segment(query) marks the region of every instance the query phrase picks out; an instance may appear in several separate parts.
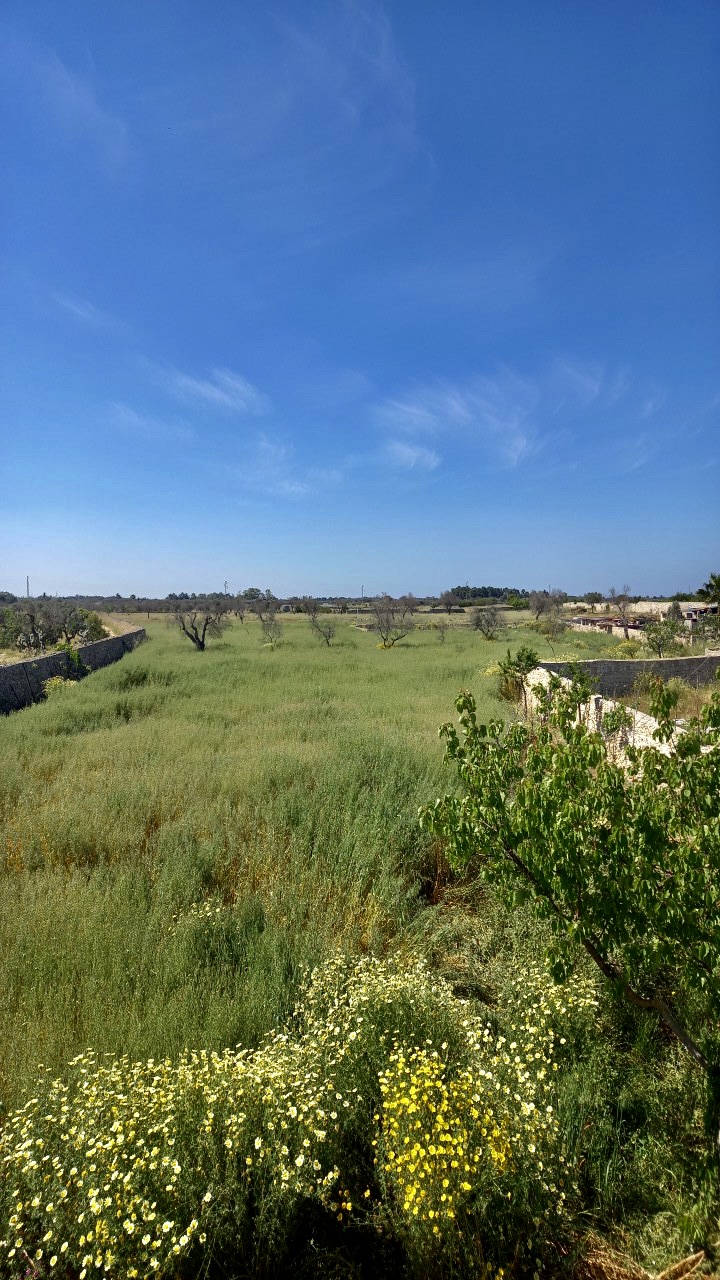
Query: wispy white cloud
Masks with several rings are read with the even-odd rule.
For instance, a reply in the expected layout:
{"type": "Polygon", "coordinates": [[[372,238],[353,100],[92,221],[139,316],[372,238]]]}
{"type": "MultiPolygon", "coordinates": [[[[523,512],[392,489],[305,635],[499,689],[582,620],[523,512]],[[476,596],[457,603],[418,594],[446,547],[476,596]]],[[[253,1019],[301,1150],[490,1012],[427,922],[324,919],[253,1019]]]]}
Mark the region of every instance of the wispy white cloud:
{"type": "Polygon", "coordinates": [[[556,361],[549,374],[549,379],[552,389],[556,385],[558,393],[563,397],[562,404],[571,403],[577,406],[588,407],[598,400],[604,381],[604,369],[600,363],[581,362],[563,358],[556,361]]]}
{"type": "Polygon", "coordinates": [[[37,119],[43,130],[68,140],[85,143],[93,147],[110,170],[117,171],[128,160],[130,149],[127,126],[121,117],[103,104],[91,81],[66,66],[53,50],[40,48],[16,37],[0,35],[0,65],[5,79],[6,89],[23,107],[27,114],[37,119]]]}
{"type": "Polygon", "coordinates": [[[414,444],[401,440],[389,440],[385,446],[384,452],[386,457],[392,464],[405,469],[431,471],[439,465],[441,460],[440,455],[433,450],[422,445],[414,444]]]}
{"type": "Polygon", "coordinates": [[[641,409],[641,416],[646,419],[653,416],[665,405],[667,398],[667,393],[657,388],[652,388],[642,402],[641,409]]]}
{"type": "Polygon", "coordinates": [[[260,436],[255,443],[254,448],[243,469],[243,481],[249,488],[258,489],[271,495],[291,497],[299,497],[307,495],[310,491],[310,485],[295,473],[295,464],[294,451],[290,445],[267,436],[260,436]]]}
{"type": "Polygon", "coordinates": [[[246,489],[270,497],[293,499],[300,499],[324,492],[337,486],[342,481],[342,472],[338,469],[305,466],[298,462],[294,446],[281,438],[266,433],[256,437],[248,446],[242,462],[233,468],[234,480],[246,489]]]}
{"type": "Polygon", "coordinates": [[[232,412],[257,416],[267,413],[271,407],[268,398],[244,377],[228,369],[213,368],[207,378],[194,377],[177,370],[171,370],[165,373],[165,379],[168,390],[179,399],[196,401],[208,406],[232,412]]]}
{"type": "Polygon", "coordinates": [[[399,396],[391,396],[373,407],[374,424],[387,434],[385,452],[395,449],[398,438],[406,442],[408,460],[413,450],[425,449],[434,454],[432,446],[443,440],[478,449],[496,465],[512,469],[550,451],[566,453],[562,465],[568,465],[568,455],[581,432],[585,438],[584,450],[591,454],[593,437],[604,442],[620,424],[635,442],[630,456],[626,450],[619,467],[642,466],[652,454],[654,444],[640,429],[641,420],[661,410],[665,396],[657,387],[643,391],[626,370],[609,370],[601,363],[558,358],[539,373],[523,375],[506,366],[491,374],[476,374],[459,381],[438,380],[418,385],[399,396]]]}
{"type": "Polygon", "coordinates": [[[52,293],[51,298],[55,304],[74,319],[87,327],[95,329],[115,329],[119,327],[117,320],[108,313],[100,309],[88,300],[60,293],[52,293]]]}
{"type": "Polygon", "coordinates": [[[438,393],[436,389],[419,388],[400,398],[390,398],[377,405],[374,412],[377,423],[393,431],[403,431],[409,434],[421,433],[434,433],[440,425],[437,403],[438,393]]]}
{"type": "Polygon", "coordinates": [[[137,411],[127,404],[120,402],[112,402],[109,406],[108,418],[110,426],[115,430],[141,436],[150,441],[158,441],[184,443],[191,443],[196,437],[193,428],[188,424],[137,411]]]}
{"type": "Polygon", "coordinates": [[[162,131],[164,153],[183,169],[187,183],[222,189],[224,202],[245,229],[261,236],[290,234],[295,247],[337,240],[395,214],[417,195],[417,182],[423,182],[431,164],[416,129],[414,81],[397,48],[387,13],[373,0],[347,0],[304,10],[298,23],[276,7],[258,25],[254,41],[239,46],[231,68],[224,72],[196,61],[192,74],[179,81],[168,80],[135,98],[135,108],[149,134],[162,131]],[[167,118],[173,118],[172,136],[167,137],[167,118]]]}
{"type": "Polygon", "coordinates": [[[650,461],[654,453],[654,441],[644,432],[633,432],[623,436],[618,443],[614,452],[614,458],[615,468],[622,474],[629,474],[641,469],[650,461]]]}
{"type": "Polygon", "coordinates": [[[485,447],[506,465],[515,466],[535,449],[537,430],[532,416],[538,400],[537,387],[530,381],[524,380],[506,370],[494,377],[477,376],[461,384],[442,382],[418,387],[402,398],[385,401],[376,408],[375,417],[380,426],[395,433],[438,437],[461,434],[469,443],[485,447]]]}
{"type": "Polygon", "coordinates": [[[475,250],[472,230],[464,226],[458,227],[443,226],[443,234],[409,265],[386,266],[375,275],[366,271],[353,282],[358,296],[371,302],[381,301],[383,307],[406,315],[408,308],[423,313],[470,313],[475,317],[499,316],[530,305],[539,297],[542,278],[556,255],[552,248],[522,243],[483,253],[475,250]],[[466,251],[461,257],[455,246],[457,241],[466,246],[466,251]],[[468,244],[473,246],[472,253],[467,252],[468,244]]]}

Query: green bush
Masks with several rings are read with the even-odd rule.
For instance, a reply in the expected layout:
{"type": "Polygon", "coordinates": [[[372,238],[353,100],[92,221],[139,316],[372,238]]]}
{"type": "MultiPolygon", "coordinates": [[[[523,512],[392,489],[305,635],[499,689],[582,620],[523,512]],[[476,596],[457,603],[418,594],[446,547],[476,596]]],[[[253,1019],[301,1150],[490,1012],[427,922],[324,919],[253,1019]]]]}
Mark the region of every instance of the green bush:
{"type": "Polygon", "coordinates": [[[540,1266],[544,1249],[534,1226],[543,1217],[546,1236],[556,1241],[567,1232],[575,1178],[562,1152],[556,1109],[557,1032],[571,1008],[595,1003],[591,989],[562,990],[537,969],[517,976],[508,1002],[491,1023],[476,1016],[419,962],[349,961],[338,955],[315,972],[286,1032],[273,1034],[255,1051],[188,1051],[175,1060],[138,1062],[86,1052],[72,1062],[68,1081],[41,1077],[34,1096],[8,1120],[0,1139],[0,1161],[4,1171],[0,1250],[13,1275],[42,1264],[62,1277],[168,1275],[193,1274],[213,1261],[226,1273],[281,1274],[299,1213],[315,1209],[351,1233],[392,1234],[419,1275],[432,1259],[436,1273],[486,1276],[511,1265],[540,1266]]]}
{"type": "Polygon", "coordinates": [[[60,675],[49,678],[43,682],[43,693],[46,699],[53,697],[69,688],[76,688],[76,682],[60,675]]]}
{"type": "Polygon", "coordinates": [[[0,611],[0,648],[16,648],[23,630],[21,617],[14,608],[5,608],[0,611]]]}

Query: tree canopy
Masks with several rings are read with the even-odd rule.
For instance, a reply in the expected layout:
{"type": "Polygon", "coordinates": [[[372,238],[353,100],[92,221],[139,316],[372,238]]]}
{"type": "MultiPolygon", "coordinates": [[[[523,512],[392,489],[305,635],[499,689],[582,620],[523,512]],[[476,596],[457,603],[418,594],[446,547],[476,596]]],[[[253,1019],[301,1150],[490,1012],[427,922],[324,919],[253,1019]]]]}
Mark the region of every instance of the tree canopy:
{"type": "Polygon", "coordinates": [[[457,765],[460,789],[420,811],[423,826],[443,838],[452,867],[469,869],[492,884],[510,903],[530,900],[552,928],[551,958],[558,973],[567,971],[578,943],[631,1005],[657,1013],[708,1077],[710,1122],[716,1144],[720,1134],[720,687],[700,714],[678,733],[672,717],[673,695],[659,682],[652,708],[658,718],[657,747],[626,747],[622,758],[614,759],[607,736],[589,729],[581,717],[591,689],[581,678],[567,687],[554,677],[547,691],[539,689],[540,715],[535,723],[478,723],[473,695],[466,691],[458,696],[459,728],[447,723],[439,730],[447,743],[446,760],[457,765]]]}

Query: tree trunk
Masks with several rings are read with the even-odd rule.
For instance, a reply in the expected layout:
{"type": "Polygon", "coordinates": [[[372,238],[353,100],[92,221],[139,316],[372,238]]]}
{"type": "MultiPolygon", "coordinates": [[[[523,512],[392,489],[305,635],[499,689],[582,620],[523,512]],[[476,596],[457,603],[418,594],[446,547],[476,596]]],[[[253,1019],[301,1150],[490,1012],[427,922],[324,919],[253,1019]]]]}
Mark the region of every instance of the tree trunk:
{"type": "Polygon", "coordinates": [[[713,1141],[714,1145],[713,1153],[716,1166],[720,1170],[720,1065],[711,1065],[708,1070],[708,1099],[706,1113],[706,1122],[707,1130],[713,1141]]]}

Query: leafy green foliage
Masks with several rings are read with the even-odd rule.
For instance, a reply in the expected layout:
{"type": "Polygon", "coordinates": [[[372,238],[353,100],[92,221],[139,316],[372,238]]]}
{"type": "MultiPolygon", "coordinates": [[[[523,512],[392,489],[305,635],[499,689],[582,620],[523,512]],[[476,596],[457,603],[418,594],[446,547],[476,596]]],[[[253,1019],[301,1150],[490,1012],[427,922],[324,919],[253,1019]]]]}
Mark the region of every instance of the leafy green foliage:
{"type": "Polygon", "coordinates": [[[711,573],[709,579],[697,592],[697,596],[700,600],[709,604],[715,604],[720,606],[720,573],[711,573]]]}
{"type": "Polygon", "coordinates": [[[12,608],[4,608],[0,613],[0,648],[11,648],[18,647],[18,641],[22,631],[22,621],[17,611],[12,608]]]}
{"type": "Polygon", "coordinates": [[[627,748],[625,762],[612,760],[605,737],[586,728],[580,713],[590,691],[578,678],[568,688],[555,678],[547,691],[539,690],[541,714],[537,725],[478,723],[473,695],[463,691],[456,700],[461,730],[448,723],[440,731],[447,741],[446,759],[457,764],[462,793],[447,796],[421,811],[422,826],[444,839],[452,866],[469,867],[497,887],[507,902],[531,900],[552,928],[552,961],[558,974],[572,966],[575,942],[580,944],[604,974],[636,1008],[654,1009],[710,1078],[713,1133],[717,1133],[720,997],[720,690],[681,736],[674,733],[674,693],[659,685],[652,711],[659,719],[658,748],[627,748]]]}
{"type": "Polygon", "coordinates": [[[651,624],[645,628],[645,636],[649,649],[660,658],[678,650],[678,640],[681,633],[681,625],[675,620],[669,617],[651,624]]]}
{"type": "Polygon", "coordinates": [[[78,606],[74,601],[48,597],[31,600],[18,601],[12,608],[3,609],[0,619],[0,646],[15,647],[21,650],[41,651],[62,641],[64,647],[70,646],[71,642],[87,643],[105,638],[105,629],[98,615],[78,606]]]}
{"type": "Polygon", "coordinates": [[[105,637],[106,632],[101,620],[97,613],[91,611],[81,610],[82,617],[78,633],[77,633],[84,643],[88,643],[100,640],[105,637]]]}
{"type": "Polygon", "coordinates": [[[506,659],[499,659],[498,696],[505,701],[518,702],[522,699],[524,704],[524,708],[527,712],[527,677],[537,665],[539,658],[537,653],[527,646],[520,646],[514,656],[508,648],[506,659]]]}
{"type": "Polygon", "coordinates": [[[603,599],[602,593],[597,591],[588,591],[583,597],[586,603],[590,606],[591,612],[595,612],[596,606],[602,603],[603,599]]]}

